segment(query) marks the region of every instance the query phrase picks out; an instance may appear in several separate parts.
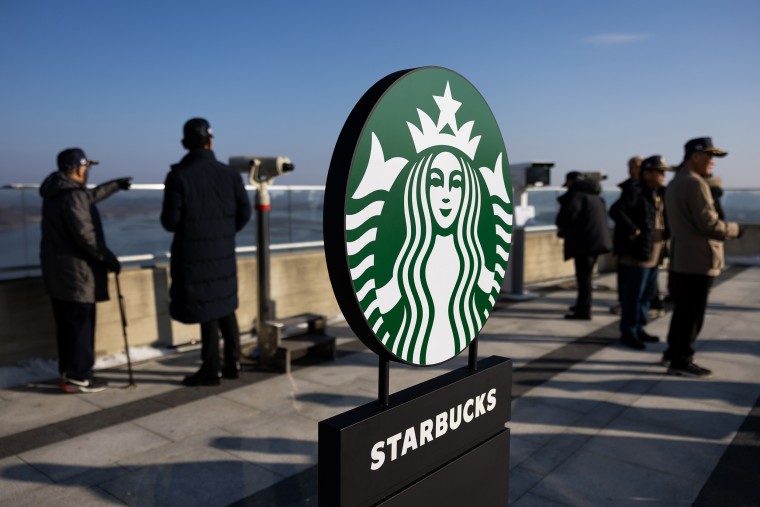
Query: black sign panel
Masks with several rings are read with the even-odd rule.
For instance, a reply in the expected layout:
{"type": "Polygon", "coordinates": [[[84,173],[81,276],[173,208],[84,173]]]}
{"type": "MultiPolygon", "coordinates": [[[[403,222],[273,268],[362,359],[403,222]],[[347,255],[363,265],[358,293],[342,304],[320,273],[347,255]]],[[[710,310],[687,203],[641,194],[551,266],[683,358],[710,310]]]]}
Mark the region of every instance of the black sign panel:
{"type": "MultiPolygon", "coordinates": [[[[479,362],[477,371],[462,368],[394,394],[390,398],[390,406],[385,408],[376,403],[370,403],[323,421],[319,422],[319,503],[334,506],[373,505],[427,476],[503,431],[511,413],[511,360],[493,356],[479,362]]],[[[488,463],[471,469],[471,474],[482,474],[489,470],[488,463]]],[[[473,477],[460,476],[461,488],[467,488],[473,477]]]]}

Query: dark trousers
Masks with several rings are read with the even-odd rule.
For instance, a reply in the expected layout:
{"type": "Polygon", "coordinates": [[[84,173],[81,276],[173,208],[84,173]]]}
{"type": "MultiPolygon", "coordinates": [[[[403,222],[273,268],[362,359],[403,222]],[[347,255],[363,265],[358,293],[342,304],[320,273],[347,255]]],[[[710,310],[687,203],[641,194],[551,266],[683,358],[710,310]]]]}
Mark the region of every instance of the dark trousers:
{"type": "Polygon", "coordinates": [[[695,341],[702,328],[709,294],[714,278],[706,275],[670,272],[673,291],[672,295],[675,304],[670,324],[668,336],[668,348],[664,354],[674,365],[685,365],[692,361],[695,351],[695,341]]]}
{"type": "Polygon", "coordinates": [[[592,291],[592,275],[594,266],[597,260],[597,255],[579,255],[574,258],[576,282],[577,286],[577,296],[575,314],[591,315],[592,291]]]}
{"type": "Polygon", "coordinates": [[[206,322],[200,324],[202,345],[201,353],[202,365],[201,370],[210,375],[218,375],[220,368],[220,360],[219,339],[220,331],[224,341],[224,361],[226,366],[237,368],[240,358],[240,348],[239,329],[234,311],[233,313],[221,318],[206,322]]]}
{"type": "Polygon", "coordinates": [[[51,299],[56,327],[59,373],[73,379],[80,380],[88,380],[92,378],[94,359],[94,342],[96,315],[96,305],[92,303],[81,303],[51,299]]]}
{"type": "Polygon", "coordinates": [[[658,267],[647,268],[625,265],[619,265],[621,283],[619,290],[621,297],[621,313],[620,328],[621,334],[627,336],[638,337],[639,332],[648,321],[648,314],[650,306],[657,289],[658,267]]]}

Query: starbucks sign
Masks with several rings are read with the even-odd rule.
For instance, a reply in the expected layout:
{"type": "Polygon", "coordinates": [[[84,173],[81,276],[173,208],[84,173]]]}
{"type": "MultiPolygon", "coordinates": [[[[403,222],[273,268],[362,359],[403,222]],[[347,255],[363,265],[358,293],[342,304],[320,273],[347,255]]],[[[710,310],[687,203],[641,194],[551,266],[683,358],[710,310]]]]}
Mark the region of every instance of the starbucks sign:
{"type": "Polygon", "coordinates": [[[507,268],[513,223],[513,209],[507,152],[498,125],[485,100],[469,81],[451,70],[435,66],[396,72],[379,81],[360,99],[343,127],[331,161],[325,195],[324,220],[325,250],[331,282],[344,315],[357,336],[376,354],[413,365],[435,365],[455,357],[475,339],[494,308],[507,268]]]}

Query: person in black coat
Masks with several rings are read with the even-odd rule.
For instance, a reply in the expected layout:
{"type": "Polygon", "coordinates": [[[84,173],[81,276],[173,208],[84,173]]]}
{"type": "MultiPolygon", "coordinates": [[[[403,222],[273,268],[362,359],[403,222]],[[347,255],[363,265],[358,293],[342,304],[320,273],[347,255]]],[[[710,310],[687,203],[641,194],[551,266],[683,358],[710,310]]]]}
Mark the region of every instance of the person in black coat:
{"type": "Polygon", "coordinates": [[[591,320],[592,288],[592,273],[599,255],[610,251],[612,246],[610,237],[605,204],[601,196],[601,186],[595,181],[583,179],[579,172],[573,171],[567,174],[564,186],[568,188],[567,192],[558,198],[560,207],[556,220],[558,235],[564,239],[564,260],[574,258],[577,287],[577,296],[573,311],[564,317],[569,319],[591,320]]]}
{"type": "Polygon", "coordinates": [[[58,171],[51,173],[40,186],[39,193],[43,200],[42,210],[40,256],[43,279],[47,293],[51,300],[56,327],[59,369],[59,386],[63,392],[97,392],[106,388],[106,383],[95,379],[93,375],[96,314],[96,302],[109,300],[107,271],[120,272],[120,264],[115,255],[107,248],[102,224],[96,203],[107,198],[120,189],[129,189],[131,178],[122,178],[109,181],[94,188],[86,187],[90,168],[99,162],[89,159],[80,148],[70,148],[59,153],[57,159],[58,171]]]}
{"type": "MultiPolygon", "coordinates": [[[[618,185],[622,193],[627,188],[638,183],[640,176],[640,171],[642,160],[642,158],[638,156],[633,156],[628,161],[628,171],[629,177],[618,185]]],[[[622,287],[622,275],[618,264],[617,271],[618,305],[611,308],[611,313],[615,314],[619,314],[622,312],[620,303],[622,300],[622,296],[619,289],[622,287]]],[[[613,252],[616,256],[620,255],[617,235],[613,235],[613,252]]]]}
{"type": "Polygon", "coordinates": [[[668,166],[662,156],[655,155],[643,160],[641,167],[641,181],[624,189],[619,199],[611,206],[610,215],[615,222],[615,242],[620,276],[619,289],[622,310],[620,323],[621,343],[628,347],[641,350],[645,348],[644,342],[658,342],[659,338],[648,333],[643,329],[647,322],[650,305],[657,290],[658,268],[666,252],[667,229],[664,202],[664,176],[668,166]]]}
{"type": "Polygon", "coordinates": [[[217,161],[211,148],[213,135],[209,123],[203,118],[193,118],[184,123],[182,144],[189,152],[180,162],[172,166],[166,178],[161,218],[162,227],[174,234],[171,250],[170,314],[174,319],[184,323],[200,323],[202,347],[201,352],[202,366],[195,374],[185,377],[183,384],[190,386],[219,384],[220,363],[219,350],[219,332],[224,337],[224,365],[221,371],[223,378],[237,378],[239,374],[240,345],[238,324],[235,312],[238,305],[235,236],[251,218],[251,205],[239,173],[227,165],[217,161]]]}

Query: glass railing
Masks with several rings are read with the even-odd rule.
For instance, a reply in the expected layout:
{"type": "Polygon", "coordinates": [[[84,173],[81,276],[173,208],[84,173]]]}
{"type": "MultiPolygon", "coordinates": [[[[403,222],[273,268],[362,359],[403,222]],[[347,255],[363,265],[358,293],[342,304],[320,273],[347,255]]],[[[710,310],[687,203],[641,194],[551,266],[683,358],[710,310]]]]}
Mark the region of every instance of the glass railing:
{"type": "MultiPolygon", "coordinates": [[[[166,258],[173,235],[163,230],[159,221],[164,185],[154,185],[134,185],[129,192],[119,192],[97,205],[102,217],[108,246],[125,262],[154,262],[166,258]]],[[[36,185],[13,185],[0,188],[0,279],[5,279],[36,275],[39,258],[41,199],[36,185]]],[[[271,186],[270,237],[273,251],[321,247],[324,186],[278,186],[271,186]]],[[[726,190],[721,202],[728,220],[749,224],[760,224],[760,189],[745,190],[726,190]]],[[[528,192],[528,204],[535,207],[535,218],[525,224],[531,226],[553,226],[558,209],[557,197],[566,190],[559,187],[531,188],[528,192]]],[[[238,252],[243,255],[255,253],[256,232],[255,217],[237,236],[238,252]]],[[[619,188],[605,188],[602,195],[608,207],[619,197],[619,188]]],[[[256,193],[254,187],[247,187],[252,204],[256,193]]]]}
{"type": "MultiPolygon", "coordinates": [[[[159,221],[163,196],[163,185],[134,185],[130,191],[117,193],[98,204],[108,246],[123,262],[150,262],[165,259],[170,249],[172,234],[165,231],[159,221]]],[[[0,259],[0,279],[5,279],[36,275],[38,271],[41,211],[42,202],[36,185],[14,185],[0,189],[0,259]]],[[[322,235],[322,214],[324,186],[278,186],[270,186],[271,207],[270,216],[270,240],[273,251],[321,247],[322,235]]],[[[236,237],[238,252],[243,255],[255,253],[256,237],[255,211],[254,217],[236,237]]],[[[247,187],[252,204],[255,196],[255,187],[247,187]]]]}
{"type": "MultiPolygon", "coordinates": [[[[760,189],[731,189],[725,190],[721,201],[727,220],[747,224],[760,225],[760,189]]],[[[527,226],[539,226],[554,225],[559,206],[557,198],[565,192],[565,188],[557,187],[544,187],[528,189],[528,205],[535,207],[535,218],[528,222],[527,226]]],[[[618,198],[621,191],[617,188],[603,188],[602,196],[608,209],[618,198]]]]}

